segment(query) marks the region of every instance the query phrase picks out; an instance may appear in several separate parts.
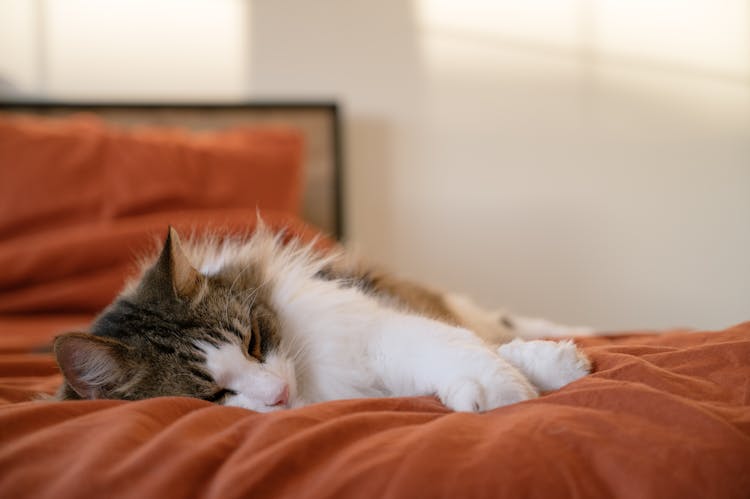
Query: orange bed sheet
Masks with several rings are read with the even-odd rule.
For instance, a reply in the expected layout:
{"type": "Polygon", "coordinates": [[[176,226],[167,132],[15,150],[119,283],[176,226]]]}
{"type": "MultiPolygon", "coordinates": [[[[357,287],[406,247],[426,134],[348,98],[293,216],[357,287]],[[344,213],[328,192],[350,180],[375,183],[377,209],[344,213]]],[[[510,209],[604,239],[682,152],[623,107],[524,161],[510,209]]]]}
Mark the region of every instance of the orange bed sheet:
{"type": "Polygon", "coordinates": [[[30,352],[59,332],[87,322],[87,315],[4,316],[0,321],[0,497],[205,497],[226,499],[236,497],[510,497],[747,498],[750,493],[750,322],[718,332],[678,332],[578,339],[596,365],[592,375],[540,398],[481,414],[452,413],[433,398],[362,399],[331,402],[267,415],[186,398],[160,398],[137,402],[107,401],[46,402],[28,400],[40,393],[51,393],[61,379],[51,354],[30,352]]]}

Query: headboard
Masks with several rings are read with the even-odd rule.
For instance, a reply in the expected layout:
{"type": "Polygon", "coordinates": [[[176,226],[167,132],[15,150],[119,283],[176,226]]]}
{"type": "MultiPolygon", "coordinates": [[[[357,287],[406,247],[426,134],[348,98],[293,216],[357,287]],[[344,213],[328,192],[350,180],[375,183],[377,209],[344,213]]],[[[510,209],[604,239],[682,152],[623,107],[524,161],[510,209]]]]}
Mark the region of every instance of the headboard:
{"type": "Polygon", "coordinates": [[[306,148],[304,178],[303,218],[307,221],[339,239],[343,238],[341,129],[337,103],[330,102],[254,102],[206,104],[180,103],[159,104],[155,103],[123,103],[16,102],[0,102],[0,113],[31,113],[41,115],[58,116],[82,112],[93,113],[107,121],[121,126],[152,125],[177,126],[195,130],[214,130],[244,124],[281,124],[301,130],[305,138],[306,148]]]}

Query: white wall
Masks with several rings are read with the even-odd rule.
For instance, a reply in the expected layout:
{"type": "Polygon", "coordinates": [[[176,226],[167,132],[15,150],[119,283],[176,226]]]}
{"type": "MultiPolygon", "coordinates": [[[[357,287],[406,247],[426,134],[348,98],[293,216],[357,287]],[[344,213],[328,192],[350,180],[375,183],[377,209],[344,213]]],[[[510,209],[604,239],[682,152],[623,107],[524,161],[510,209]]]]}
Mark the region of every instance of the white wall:
{"type": "MultiPolygon", "coordinates": [[[[559,9],[537,26],[539,19],[511,2],[434,2],[436,10],[424,12],[430,1],[413,4],[396,0],[375,2],[274,0],[253,3],[251,84],[254,95],[340,97],[346,110],[348,229],[352,243],[367,255],[413,277],[474,295],[487,305],[504,304],[522,312],[609,329],[672,326],[719,327],[750,319],[750,73],[750,34],[747,1],[712,22],[692,1],[695,19],[677,19],[685,25],[660,44],[654,34],[687,5],[676,5],[641,29],[646,41],[617,23],[617,2],[601,2],[607,28],[597,36],[577,25],[577,3],[535,2],[538,13],[559,9]],[[517,8],[498,13],[498,4],[517,8]],[[687,40],[687,53],[677,50],[687,40]]],[[[636,7],[648,14],[648,6],[641,2],[636,7]]]]}
{"type": "MultiPolygon", "coordinates": [[[[236,99],[238,85],[248,97],[339,98],[345,114],[347,228],[351,243],[365,255],[407,275],[475,296],[486,305],[505,305],[525,313],[607,329],[688,326],[715,328],[750,319],[750,14],[747,1],[665,0],[657,5],[641,0],[625,3],[606,0],[504,2],[499,0],[347,1],[256,0],[243,20],[250,29],[249,42],[224,54],[227,82],[202,85],[201,96],[236,99]]],[[[54,85],[47,89],[57,97],[126,98],[189,92],[184,79],[161,72],[158,85],[148,85],[136,71],[121,72],[117,86],[86,77],[115,68],[115,62],[79,65],[64,89],[54,85]],[[129,96],[127,82],[138,83],[129,96]]],[[[145,50],[143,39],[135,52],[155,67],[170,67],[169,58],[145,50]]],[[[193,71],[221,55],[192,49],[193,71]]],[[[124,47],[121,29],[112,47],[124,47]]],[[[108,53],[105,37],[97,53],[108,53]]],[[[0,44],[0,73],[4,68],[3,48],[0,44]]]]}

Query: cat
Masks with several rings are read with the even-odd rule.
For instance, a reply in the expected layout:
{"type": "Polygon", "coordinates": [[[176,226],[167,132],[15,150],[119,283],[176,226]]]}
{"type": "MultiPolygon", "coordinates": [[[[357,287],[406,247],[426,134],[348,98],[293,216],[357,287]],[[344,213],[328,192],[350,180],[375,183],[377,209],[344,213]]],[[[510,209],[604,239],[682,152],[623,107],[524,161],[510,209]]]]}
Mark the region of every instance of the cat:
{"type": "Polygon", "coordinates": [[[185,396],[266,413],[330,400],[369,397],[436,395],[445,406],[456,411],[480,412],[537,397],[541,391],[554,390],[589,373],[591,363],[572,341],[541,341],[532,338],[588,332],[496,312],[485,311],[466,298],[437,292],[362,264],[340,249],[323,253],[297,240],[284,242],[284,236],[261,225],[248,239],[203,238],[182,243],[176,230],[170,227],[162,250],[96,319],[88,332],[65,333],[54,340],[54,352],[64,378],[56,399],[116,399],[135,400],[161,396],[185,396]]]}

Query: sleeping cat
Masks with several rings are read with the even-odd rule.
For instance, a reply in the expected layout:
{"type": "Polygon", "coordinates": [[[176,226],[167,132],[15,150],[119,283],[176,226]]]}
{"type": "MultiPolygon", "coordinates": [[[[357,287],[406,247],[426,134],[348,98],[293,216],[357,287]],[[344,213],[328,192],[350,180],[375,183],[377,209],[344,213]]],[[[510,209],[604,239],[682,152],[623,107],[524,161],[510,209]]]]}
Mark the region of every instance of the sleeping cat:
{"type": "Polygon", "coordinates": [[[54,350],[65,379],[56,397],[63,399],[90,399],[109,398],[133,400],[162,396],[190,396],[221,404],[267,412],[335,399],[371,397],[436,395],[448,407],[457,411],[483,411],[536,397],[540,391],[558,388],[589,373],[590,363],[571,341],[523,341],[535,337],[581,333],[547,323],[485,311],[464,298],[438,293],[364,266],[342,252],[321,253],[294,240],[285,244],[282,237],[261,225],[251,238],[222,240],[208,238],[182,244],[176,231],[171,227],[160,254],[93,323],[90,333],[68,333],[55,338],[54,350]]]}

